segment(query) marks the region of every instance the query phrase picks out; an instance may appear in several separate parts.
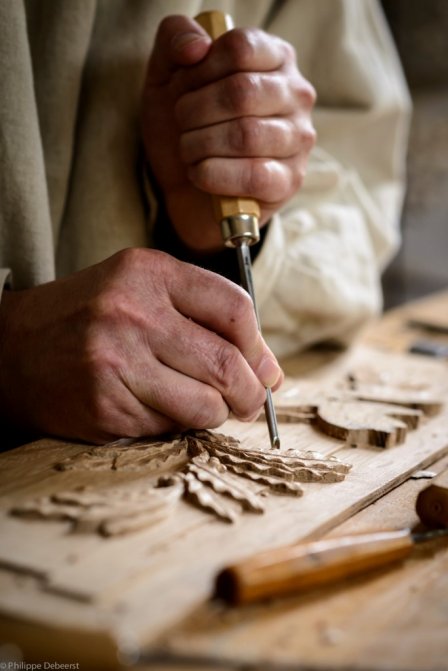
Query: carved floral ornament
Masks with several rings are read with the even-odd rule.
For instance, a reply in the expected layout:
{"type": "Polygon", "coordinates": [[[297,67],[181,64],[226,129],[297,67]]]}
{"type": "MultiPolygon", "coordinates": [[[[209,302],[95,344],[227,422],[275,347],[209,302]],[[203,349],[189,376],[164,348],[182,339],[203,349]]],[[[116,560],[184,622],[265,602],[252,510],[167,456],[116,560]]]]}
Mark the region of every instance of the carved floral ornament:
{"type": "Polygon", "coordinates": [[[318,453],[289,450],[283,453],[243,448],[237,439],[208,431],[192,431],[178,436],[167,442],[119,441],[100,448],[93,448],[55,465],[56,470],[139,472],[139,483],[143,474],[148,474],[148,485],[126,484],[101,491],[86,487],[42,497],[15,508],[12,512],[17,515],[71,520],[78,531],[95,531],[107,536],[128,532],[156,523],[165,517],[181,497],[224,521],[234,522],[243,511],[261,514],[265,509],[263,498],[269,492],[301,497],[303,491],[298,482],[340,482],[352,467],[332,456],[326,457],[318,453]],[[245,480],[253,481],[253,487],[245,485],[245,480]]]}
{"type": "MultiPolygon", "coordinates": [[[[259,514],[264,513],[266,496],[271,493],[301,497],[303,490],[299,483],[308,482],[333,483],[343,481],[351,467],[334,456],[325,456],[316,452],[290,449],[286,451],[247,448],[234,438],[209,431],[190,431],[163,441],[123,440],[86,450],[55,465],[55,470],[64,471],[134,473],[139,479],[103,488],[84,486],[35,499],[14,508],[11,512],[16,515],[72,521],[73,530],[95,532],[107,536],[114,536],[154,525],[163,520],[174,510],[181,498],[224,521],[233,522],[244,512],[259,514]]],[[[282,403],[277,405],[279,422],[311,423],[317,430],[354,446],[361,445],[388,447],[404,442],[408,431],[416,428],[424,415],[435,415],[442,405],[421,392],[406,392],[365,385],[360,388],[306,397],[291,390],[284,395],[282,403]]]]}

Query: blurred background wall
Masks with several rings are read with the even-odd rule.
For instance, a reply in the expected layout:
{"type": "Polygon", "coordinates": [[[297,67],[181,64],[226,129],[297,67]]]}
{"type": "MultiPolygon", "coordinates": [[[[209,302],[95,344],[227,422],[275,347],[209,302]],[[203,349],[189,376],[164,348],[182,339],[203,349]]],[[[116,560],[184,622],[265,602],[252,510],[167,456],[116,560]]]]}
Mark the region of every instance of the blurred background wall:
{"type": "Polygon", "coordinates": [[[385,274],[383,280],[386,307],[391,307],[400,303],[448,286],[448,0],[382,0],[383,7],[394,37],[412,96],[414,108],[410,139],[408,163],[408,185],[402,222],[403,240],[402,248],[385,274]]]}

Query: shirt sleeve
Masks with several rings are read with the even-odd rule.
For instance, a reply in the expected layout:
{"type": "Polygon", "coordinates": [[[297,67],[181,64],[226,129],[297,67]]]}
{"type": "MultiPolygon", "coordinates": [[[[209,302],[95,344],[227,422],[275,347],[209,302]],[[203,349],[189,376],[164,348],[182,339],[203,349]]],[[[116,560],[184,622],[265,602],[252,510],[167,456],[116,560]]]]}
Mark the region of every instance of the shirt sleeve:
{"type": "Polygon", "coordinates": [[[282,4],[267,28],[295,45],[300,69],[316,88],[318,99],[314,120],[319,142],[312,153],[302,190],[272,219],[265,242],[254,266],[254,278],[264,336],[278,356],[287,356],[304,347],[322,340],[334,339],[346,344],[366,320],[380,311],[382,306],[380,274],[398,248],[400,241],[399,223],[404,192],[405,162],[410,112],[410,99],[391,37],[380,8],[375,0],[334,0],[330,3],[291,0],[282,4]]]}

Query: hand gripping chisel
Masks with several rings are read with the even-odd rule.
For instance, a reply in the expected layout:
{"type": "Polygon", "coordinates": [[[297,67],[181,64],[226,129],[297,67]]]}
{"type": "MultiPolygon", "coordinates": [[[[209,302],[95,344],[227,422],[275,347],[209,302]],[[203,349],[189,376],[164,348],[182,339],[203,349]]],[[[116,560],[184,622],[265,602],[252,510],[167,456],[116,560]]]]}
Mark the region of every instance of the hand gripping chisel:
{"type": "MultiPolygon", "coordinates": [[[[249,293],[253,303],[259,330],[261,331],[260,321],[257,309],[252,276],[251,261],[249,247],[260,240],[258,223],[260,215],[260,210],[257,202],[249,198],[213,197],[213,204],[215,215],[221,225],[222,236],[226,246],[236,249],[242,287],[249,293]]],[[[210,11],[199,14],[195,19],[207,32],[212,39],[216,39],[224,33],[233,28],[233,23],[230,16],[217,11],[210,11]]],[[[280,444],[271,388],[266,388],[265,413],[272,447],[279,448],[280,444]]]]}

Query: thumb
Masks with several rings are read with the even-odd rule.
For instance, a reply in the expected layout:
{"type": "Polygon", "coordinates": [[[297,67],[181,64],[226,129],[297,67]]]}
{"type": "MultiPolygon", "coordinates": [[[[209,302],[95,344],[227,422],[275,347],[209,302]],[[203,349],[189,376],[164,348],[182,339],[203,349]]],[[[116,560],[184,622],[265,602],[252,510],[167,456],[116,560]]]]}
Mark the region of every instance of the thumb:
{"type": "Polygon", "coordinates": [[[186,66],[195,64],[204,58],[208,51],[212,41],[203,28],[192,19],[182,15],[174,15],[165,18],[160,24],[156,36],[148,67],[147,80],[148,84],[162,84],[168,80],[175,69],[180,66],[186,66]]]}

